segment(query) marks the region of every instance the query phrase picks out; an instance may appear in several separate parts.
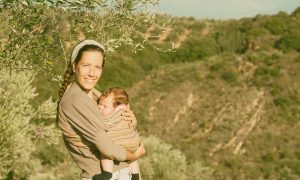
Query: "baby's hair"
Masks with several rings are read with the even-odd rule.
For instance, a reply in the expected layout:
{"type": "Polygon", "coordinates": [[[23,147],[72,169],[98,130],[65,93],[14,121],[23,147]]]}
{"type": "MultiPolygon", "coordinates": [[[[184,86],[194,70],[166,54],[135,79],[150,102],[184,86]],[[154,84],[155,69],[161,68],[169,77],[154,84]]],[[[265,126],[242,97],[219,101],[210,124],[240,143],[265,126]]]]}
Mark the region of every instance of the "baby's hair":
{"type": "Polygon", "coordinates": [[[104,91],[98,100],[98,103],[111,94],[114,95],[113,101],[113,106],[116,107],[121,104],[123,104],[127,105],[129,102],[129,97],[126,91],[123,89],[119,87],[114,87],[110,88],[104,91]]]}

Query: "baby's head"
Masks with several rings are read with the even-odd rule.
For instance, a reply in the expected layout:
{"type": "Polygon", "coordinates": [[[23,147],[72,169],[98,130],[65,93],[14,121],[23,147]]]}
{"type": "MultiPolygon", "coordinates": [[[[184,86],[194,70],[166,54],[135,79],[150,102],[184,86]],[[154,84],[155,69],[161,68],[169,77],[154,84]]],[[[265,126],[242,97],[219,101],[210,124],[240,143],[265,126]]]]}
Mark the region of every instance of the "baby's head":
{"type": "Polygon", "coordinates": [[[124,89],[117,87],[112,87],[114,88],[110,88],[104,91],[98,100],[98,106],[102,113],[102,114],[107,115],[114,111],[117,107],[118,106],[122,104],[126,105],[129,103],[129,99],[128,95],[124,89]]]}

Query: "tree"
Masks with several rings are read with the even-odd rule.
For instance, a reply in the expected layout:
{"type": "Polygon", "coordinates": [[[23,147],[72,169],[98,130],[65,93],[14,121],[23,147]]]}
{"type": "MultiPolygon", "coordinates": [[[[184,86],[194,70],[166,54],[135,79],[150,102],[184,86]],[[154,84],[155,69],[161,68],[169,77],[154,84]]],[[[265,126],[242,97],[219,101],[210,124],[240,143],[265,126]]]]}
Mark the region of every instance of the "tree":
{"type": "Polygon", "coordinates": [[[46,139],[48,143],[52,144],[57,142],[57,136],[60,134],[53,123],[56,115],[56,104],[49,96],[47,101],[40,103],[35,107],[30,103],[37,95],[36,91],[32,84],[36,74],[42,72],[54,80],[58,80],[62,79],[53,75],[53,65],[58,62],[61,66],[56,66],[55,69],[64,68],[69,64],[68,58],[71,52],[72,47],[81,40],[91,38],[103,43],[109,53],[115,51],[121,46],[129,46],[134,51],[143,47],[143,42],[142,33],[135,27],[141,23],[147,26],[152,23],[154,17],[150,13],[144,12],[145,8],[158,2],[155,0],[118,0],[114,1],[102,0],[78,0],[74,1],[68,0],[0,0],[0,7],[1,20],[0,29],[0,73],[1,77],[0,118],[0,179],[14,179],[15,175],[21,179],[30,177],[40,169],[42,160],[34,155],[38,145],[38,140],[42,138],[46,139]]]}
{"type": "Polygon", "coordinates": [[[131,47],[134,51],[143,47],[143,42],[142,33],[136,28],[138,24],[151,25],[154,19],[153,15],[143,10],[147,7],[156,4],[158,0],[145,0],[141,1],[135,0],[120,0],[112,1],[104,0],[100,1],[96,0],[79,0],[75,1],[65,0],[36,0],[32,1],[18,0],[13,1],[9,0],[4,0],[0,2],[0,12],[4,23],[0,25],[4,32],[0,34],[2,55],[0,57],[3,66],[17,68],[24,68],[24,62],[26,62],[26,68],[37,69],[49,69],[54,62],[65,60],[66,66],[68,63],[68,58],[72,47],[82,39],[92,38],[104,44],[108,52],[111,53],[121,46],[125,45],[131,47]]]}

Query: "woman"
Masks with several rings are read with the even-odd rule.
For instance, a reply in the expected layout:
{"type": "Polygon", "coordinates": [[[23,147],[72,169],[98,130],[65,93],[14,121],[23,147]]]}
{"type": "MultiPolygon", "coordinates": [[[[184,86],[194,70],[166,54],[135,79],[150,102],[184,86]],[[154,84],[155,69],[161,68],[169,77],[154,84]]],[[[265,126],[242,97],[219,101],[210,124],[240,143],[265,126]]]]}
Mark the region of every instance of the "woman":
{"type": "MultiPolygon", "coordinates": [[[[103,173],[99,176],[101,172],[100,159],[100,155],[119,162],[115,164],[114,169],[118,170],[120,179],[131,179],[127,172],[128,172],[128,163],[123,162],[127,160],[131,161],[135,160],[145,154],[145,150],[142,143],[136,152],[132,153],[128,152],[122,147],[112,142],[112,139],[106,134],[107,129],[97,107],[96,99],[99,99],[100,93],[96,90],[94,88],[101,76],[104,63],[105,50],[101,44],[93,40],[85,40],[77,45],[72,52],[71,61],[70,65],[65,75],[62,87],[59,93],[60,97],[60,101],[58,105],[58,123],[62,131],[65,144],[72,157],[82,171],[81,176],[82,180],[95,179],[100,176],[102,178],[108,174],[103,173]],[[75,77],[73,81],[73,76],[75,77]]],[[[122,116],[117,116],[113,118],[125,118],[125,120],[135,121],[135,118],[132,112],[128,108],[122,112],[122,116]]]]}

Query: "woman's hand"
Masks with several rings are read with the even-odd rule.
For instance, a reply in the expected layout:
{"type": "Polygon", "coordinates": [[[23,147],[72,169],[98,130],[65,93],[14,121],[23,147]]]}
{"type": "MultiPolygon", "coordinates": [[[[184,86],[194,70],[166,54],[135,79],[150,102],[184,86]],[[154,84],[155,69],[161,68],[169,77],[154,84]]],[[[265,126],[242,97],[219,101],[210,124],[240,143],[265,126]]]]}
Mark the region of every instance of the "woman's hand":
{"type": "Polygon", "coordinates": [[[132,161],[136,160],[142,156],[146,153],[143,143],[141,141],[139,148],[133,153],[132,153],[128,151],[127,152],[126,156],[126,160],[132,161]]]}
{"type": "Polygon", "coordinates": [[[128,103],[127,107],[122,109],[122,115],[124,119],[125,120],[129,122],[130,127],[136,127],[137,123],[137,122],[136,118],[134,114],[130,109],[130,107],[128,103]]]}
{"type": "Polygon", "coordinates": [[[134,153],[134,155],[136,158],[137,159],[144,155],[146,152],[146,151],[142,142],[141,141],[139,147],[134,153]]]}

